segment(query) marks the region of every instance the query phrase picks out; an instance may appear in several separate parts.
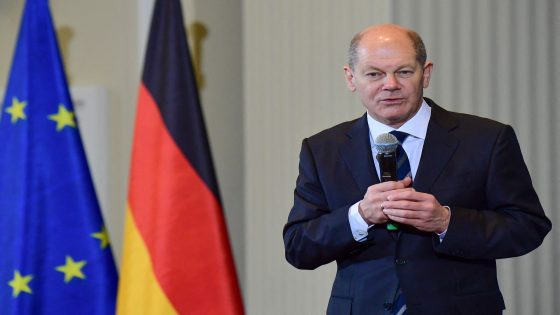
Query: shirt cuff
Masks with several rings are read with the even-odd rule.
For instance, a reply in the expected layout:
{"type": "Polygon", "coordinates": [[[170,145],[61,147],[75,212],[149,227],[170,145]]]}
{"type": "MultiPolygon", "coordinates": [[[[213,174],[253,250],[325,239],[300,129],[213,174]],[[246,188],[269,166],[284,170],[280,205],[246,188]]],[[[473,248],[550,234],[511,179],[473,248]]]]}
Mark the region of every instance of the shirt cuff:
{"type": "Polygon", "coordinates": [[[445,237],[445,236],[447,232],[447,230],[446,230],[441,233],[435,233],[438,235],[440,243],[442,242],[445,237]]]}
{"type": "Polygon", "coordinates": [[[352,234],[355,240],[359,242],[363,242],[367,238],[368,230],[371,226],[369,226],[360,214],[358,210],[359,202],[357,202],[349,208],[348,217],[352,234]]]}
{"type": "MultiPolygon", "coordinates": [[[[446,234],[448,229],[447,229],[441,233],[435,233],[438,235],[440,243],[442,242],[445,237],[446,234]]],[[[449,210],[449,214],[451,215],[451,211],[450,207],[446,206],[442,206],[448,209],[449,210]]]]}

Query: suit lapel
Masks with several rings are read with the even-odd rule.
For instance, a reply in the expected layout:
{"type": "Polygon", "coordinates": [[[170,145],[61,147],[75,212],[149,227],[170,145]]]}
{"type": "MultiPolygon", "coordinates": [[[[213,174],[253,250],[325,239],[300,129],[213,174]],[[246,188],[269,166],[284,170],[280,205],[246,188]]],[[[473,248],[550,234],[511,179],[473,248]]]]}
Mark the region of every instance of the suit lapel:
{"type": "Polygon", "coordinates": [[[429,124],[420,162],[413,186],[419,191],[428,192],[435,181],[440,175],[451,157],[457,148],[459,141],[451,135],[451,131],[457,127],[457,121],[445,110],[434,103],[432,100],[425,99],[432,108],[432,112],[429,124]]]}
{"type": "Polygon", "coordinates": [[[369,140],[369,132],[366,115],[364,115],[351,127],[347,134],[347,139],[339,149],[341,156],[361,191],[364,195],[369,186],[379,182],[379,180],[374,166],[370,141],[369,140]]]}

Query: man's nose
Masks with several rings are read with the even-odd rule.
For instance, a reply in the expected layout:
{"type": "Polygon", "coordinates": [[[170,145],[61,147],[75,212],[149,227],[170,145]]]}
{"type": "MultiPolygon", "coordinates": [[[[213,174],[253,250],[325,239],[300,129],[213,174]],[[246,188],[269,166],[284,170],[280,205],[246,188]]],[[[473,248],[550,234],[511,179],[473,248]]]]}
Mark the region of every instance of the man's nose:
{"type": "Polygon", "coordinates": [[[395,75],[393,74],[387,74],[385,80],[385,82],[383,88],[386,90],[394,90],[399,88],[399,83],[395,75]]]}

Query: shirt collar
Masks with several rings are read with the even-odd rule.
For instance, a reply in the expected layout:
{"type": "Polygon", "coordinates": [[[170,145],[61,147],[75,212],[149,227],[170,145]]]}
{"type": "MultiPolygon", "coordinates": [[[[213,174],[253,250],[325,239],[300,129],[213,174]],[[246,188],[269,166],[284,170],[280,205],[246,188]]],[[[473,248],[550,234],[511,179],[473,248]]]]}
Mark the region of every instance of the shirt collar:
{"type": "Polygon", "coordinates": [[[377,136],[383,133],[387,133],[394,130],[403,131],[416,138],[425,139],[427,131],[429,120],[431,116],[431,107],[423,100],[420,108],[416,114],[399,128],[395,129],[389,126],[383,124],[377,121],[371,117],[368,112],[367,118],[369,129],[372,139],[376,139],[377,136]]]}

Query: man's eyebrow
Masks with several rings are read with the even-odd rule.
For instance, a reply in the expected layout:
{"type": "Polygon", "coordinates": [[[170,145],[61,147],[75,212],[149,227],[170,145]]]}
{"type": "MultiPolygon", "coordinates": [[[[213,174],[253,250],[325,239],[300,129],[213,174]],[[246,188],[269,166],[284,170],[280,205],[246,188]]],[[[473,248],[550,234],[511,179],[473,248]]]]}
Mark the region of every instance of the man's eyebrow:
{"type": "MultiPolygon", "coordinates": [[[[387,71],[375,66],[371,65],[367,65],[364,67],[364,71],[369,71],[373,70],[383,72],[387,71]]],[[[399,65],[394,68],[395,70],[396,71],[401,70],[405,68],[409,68],[414,69],[416,65],[412,64],[402,64],[404,65],[399,65]]]]}

